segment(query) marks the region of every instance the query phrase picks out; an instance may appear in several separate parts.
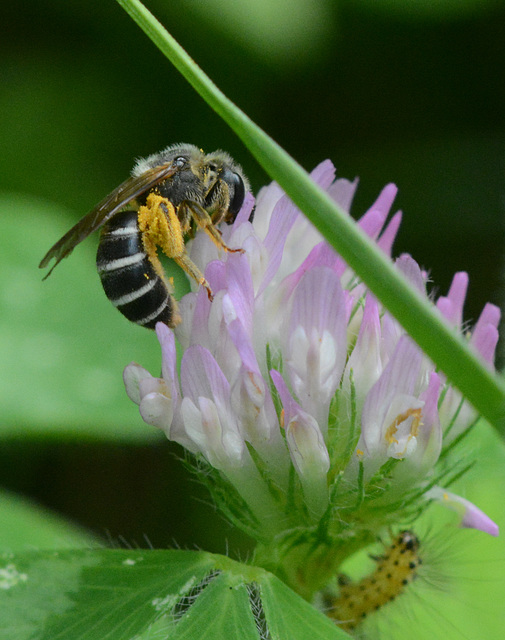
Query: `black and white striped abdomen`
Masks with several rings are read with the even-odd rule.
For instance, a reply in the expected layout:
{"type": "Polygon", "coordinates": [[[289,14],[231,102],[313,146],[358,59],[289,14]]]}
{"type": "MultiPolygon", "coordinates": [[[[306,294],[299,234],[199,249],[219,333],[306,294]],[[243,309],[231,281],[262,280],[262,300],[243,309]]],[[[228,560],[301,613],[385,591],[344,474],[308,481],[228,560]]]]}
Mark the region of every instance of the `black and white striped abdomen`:
{"type": "Polygon", "coordinates": [[[137,211],[125,211],[114,215],[102,230],[97,253],[97,268],[105,293],[114,306],[129,320],[152,330],[159,321],[173,327],[174,313],[174,303],[166,284],[154,269],[143,247],[142,235],[138,228],[137,211]]]}

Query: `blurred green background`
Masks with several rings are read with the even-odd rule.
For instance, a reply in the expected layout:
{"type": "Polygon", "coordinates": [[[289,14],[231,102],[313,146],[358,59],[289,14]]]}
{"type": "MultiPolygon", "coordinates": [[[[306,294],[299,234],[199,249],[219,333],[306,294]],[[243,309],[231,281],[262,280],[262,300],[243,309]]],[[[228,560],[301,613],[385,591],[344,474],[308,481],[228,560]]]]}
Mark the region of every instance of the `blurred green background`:
{"type": "MultiPolygon", "coordinates": [[[[46,251],[64,232],[128,175],[134,159],[176,142],[191,142],[209,151],[224,147],[242,164],[255,190],[269,180],[240,142],[175,71],[114,1],[21,0],[0,5],[0,263],[0,405],[2,409],[0,473],[1,486],[71,519],[101,536],[139,546],[197,545],[211,551],[245,553],[249,544],[206,504],[206,492],[190,480],[165,438],[143,423],[122,389],[122,368],[134,359],[154,373],[160,369],[159,351],[154,334],[127,323],[105,299],[94,265],[97,236],[90,238],[43,283],[37,265],[46,251]]],[[[342,176],[361,179],[352,214],[359,217],[388,181],[400,188],[396,204],[405,214],[394,254],[409,251],[430,273],[440,292],[445,293],[456,270],[471,273],[465,318],[474,322],[486,300],[501,304],[505,193],[505,4],[497,0],[400,0],[178,0],[151,0],[146,3],[224,92],[308,169],[329,156],[342,176]]]]}

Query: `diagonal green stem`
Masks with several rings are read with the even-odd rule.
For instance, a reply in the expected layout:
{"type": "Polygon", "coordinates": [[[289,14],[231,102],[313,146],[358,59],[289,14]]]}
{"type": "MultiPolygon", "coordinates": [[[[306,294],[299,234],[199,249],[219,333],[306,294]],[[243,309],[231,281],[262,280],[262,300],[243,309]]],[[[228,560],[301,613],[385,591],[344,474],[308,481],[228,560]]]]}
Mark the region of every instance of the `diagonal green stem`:
{"type": "Polygon", "coordinates": [[[222,93],[149,11],[137,0],[117,0],[121,5],[201,96],[233,129],[264,168],[278,183],[321,232],[329,242],[426,353],[446,374],[484,417],[502,431],[505,426],[505,387],[503,381],[486,368],[460,335],[456,335],[427,300],[418,294],[377,247],[356,225],[310,178],[303,168],[290,157],[283,149],[222,93]]]}

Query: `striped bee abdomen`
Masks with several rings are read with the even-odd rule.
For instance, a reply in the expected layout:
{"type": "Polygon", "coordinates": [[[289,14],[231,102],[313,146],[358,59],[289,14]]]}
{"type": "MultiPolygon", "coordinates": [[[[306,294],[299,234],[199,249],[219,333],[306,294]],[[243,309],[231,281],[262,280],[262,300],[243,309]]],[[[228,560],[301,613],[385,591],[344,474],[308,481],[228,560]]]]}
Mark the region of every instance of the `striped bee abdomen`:
{"type": "Polygon", "coordinates": [[[137,211],[126,211],[115,214],[103,228],[97,252],[97,269],[106,295],[114,306],[129,320],[152,330],[157,322],[163,322],[169,326],[174,326],[174,302],[165,282],[154,269],[143,247],[142,235],[138,227],[137,211]]]}

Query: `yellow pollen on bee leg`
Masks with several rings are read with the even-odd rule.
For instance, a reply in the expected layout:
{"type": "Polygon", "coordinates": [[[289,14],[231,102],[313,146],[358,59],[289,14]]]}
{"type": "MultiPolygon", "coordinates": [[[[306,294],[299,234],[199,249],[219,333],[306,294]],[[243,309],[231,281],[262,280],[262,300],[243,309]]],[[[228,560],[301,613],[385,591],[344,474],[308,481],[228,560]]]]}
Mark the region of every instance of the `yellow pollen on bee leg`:
{"type": "Polygon", "coordinates": [[[152,193],[147,197],[146,205],[139,208],[137,216],[139,230],[142,234],[143,246],[153,267],[158,275],[166,282],[165,273],[157,254],[158,246],[170,258],[179,258],[185,251],[184,240],[180,222],[173,205],[167,198],[152,193]]]}
{"type": "Polygon", "coordinates": [[[155,246],[159,246],[167,256],[171,258],[180,256],[185,251],[184,240],[181,225],[174,206],[168,199],[156,194],[150,194],[147,198],[146,205],[139,208],[138,215],[138,219],[139,229],[155,246]]]}

